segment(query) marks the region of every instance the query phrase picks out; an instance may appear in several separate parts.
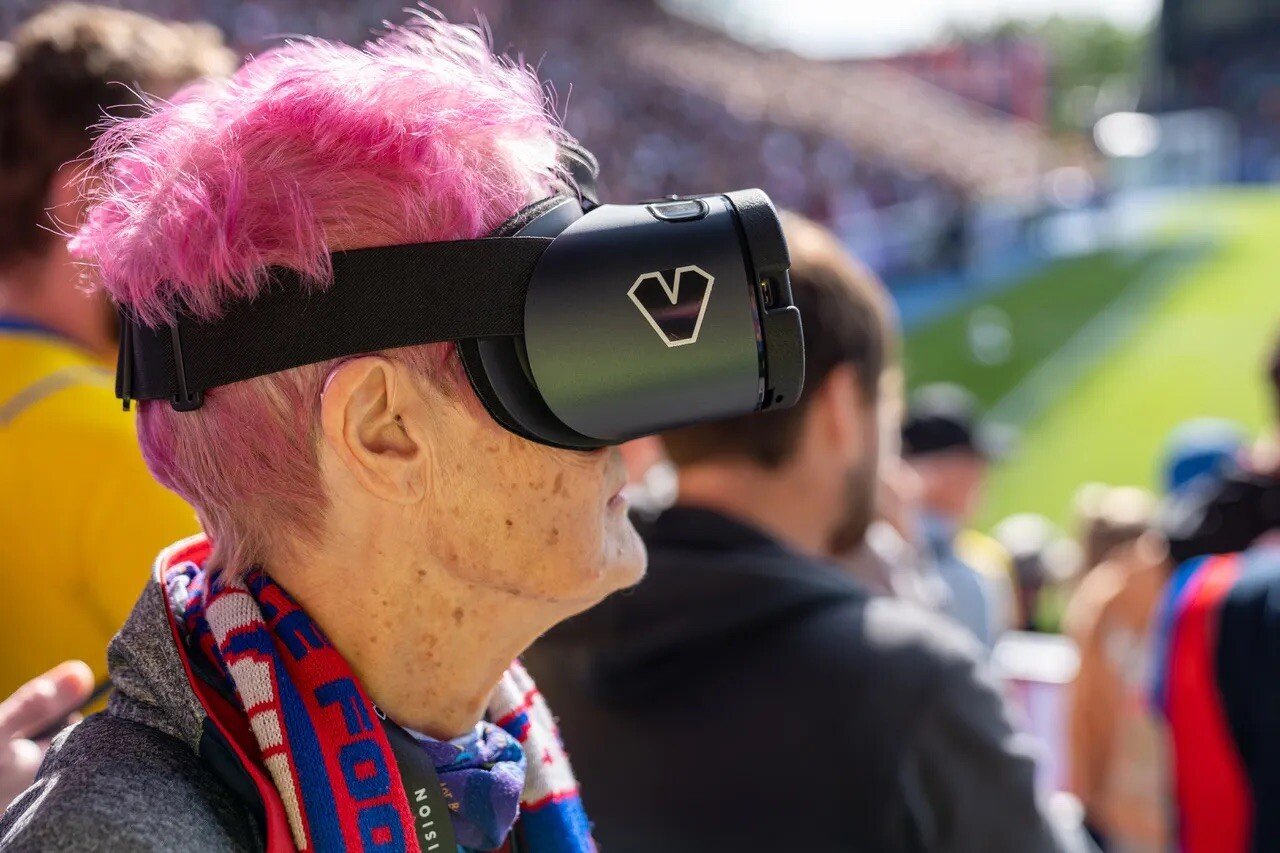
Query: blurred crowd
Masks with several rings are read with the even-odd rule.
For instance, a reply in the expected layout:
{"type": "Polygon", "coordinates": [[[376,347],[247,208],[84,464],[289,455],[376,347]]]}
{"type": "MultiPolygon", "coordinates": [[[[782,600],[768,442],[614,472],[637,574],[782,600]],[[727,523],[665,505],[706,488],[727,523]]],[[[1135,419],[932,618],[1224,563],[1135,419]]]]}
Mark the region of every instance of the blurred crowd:
{"type": "MultiPolygon", "coordinates": [[[[620,61],[619,40],[671,24],[651,3],[513,3],[477,2],[499,50],[514,45],[552,86],[567,129],[600,157],[605,193],[626,200],[761,185],[783,209],[797,301],[805,313],[807,390],[802,406],[749,419],[690,427],[624,447],[634,514],[649,551],[650,576],[635,589],[552,628],[526,658],[557,714],[602,845],[609,850],[729,850],[768,836],[779,849],[1194,851],[1264,849],[1280,841],[1274,780],[1280,700],[1256,686],[1279,650],[1280,431],[1257,439],[1227,421],[1193,421],[1168,438],[1161,495],[1122,484],[1082,484],[1069,531],[1036,514],[1012,515],[987,534],[973,529],[990,466],[1016,449],[1017,435],[986,421],[965,389],[945,384],[906,391],[895,309],[878,273],[961,264],[962,219],[975,187],[913,170],[809,123],[777,121],[748,102],[620,61]],[[933,223],[934,245],[855,260],[850,233],[893,226],[883,212],[906,205],[933,223]]],[[[202,24],[178,25],[66,6],[29,19],[36,4],[6,4],[0,19],[9,34],[0,79],[0,531],[7,544],[0,558],[0,694],[0,785],[0,849],[78,849],[58,816],[78,806],[77,772],[115,785],[138,769],[111,749],[62,733],[36,785],[23,795],[55,733],[101,705],[109,689],[107,644],[127,617],[157,549],[197,530],[191,509],[153,482],[109,386],[118,330],[101,291],[88,298],[65,239],[87,215],[83,185],[100,177],[79,160],[103,112],[126,116],[140,107],[125,82],[166,98],[192,78],[221,78],[280,33],[358,42],[401,3],[137,1],[130,8],[202,24]]],[[[115,641],[111,716],[203,744],[202,734],[147,716],[173,697],[161,691],[140,698],[119,674],[151,654],[115,641]]],[[[1263,370],[1223,381],[1273,384],[1280,422],[1280,343],[1263,370]]],[[[113,822],[108,847],[143,837],[113,822]]],[[[162,784],[178,758],[146,765],[162,784]]],[[[528,763],[556,764],[559,743],[528,763]]],[[[440,3],[463,21],[472,3],[440,3]]]]}
{"type": "MultiPolygon", "coordinates": [[[[886,67],[848,68],[829,79],[821,66],[784,53],[744,53],[724,36],[670,16],[649,0],[612,0],[596,3],[521,4],[503,0],[447,0],[432,5],[454,21],[482,21],[496,49],[514,52],[536,66],[570,132],[600,155],[604,197],[626,201],[719,188],[767,185],[776,202],[831,226],[881,276],[961,270],[966,266],[966,228],[976,202],[987,196],[1009,196],[1020,205],[1034,200],[1038,176],[1060,160],[1029,122],[988,115],[968,102],[886,67]],[[735,73],[719,81],[688,72],[728,68],[735,73]]],[[[128,7],[181,20],[205,20],[217,25],[237,53],[259,53],[284,37],[306,34],[357,44],[402,12],[399,0],[360,3],[193,0],[141,0],[128,7]]],[[[34,4],[21,0],[0,10],[0,30],[18,21],[34,4]]],[[[987,76],[1000,77],[1007,71],[993,67],[987,76]]]]}
{"type": "Polygon", "coordinates": [[[1279,68],[1271,40],[1276,28],[1276,9],[1264,3],[1222,7],[1175,0],[1164,4],[1165,25],[1158,30],[1156,47],[1165,72],[1154,79],[1148,98],[1151,106],[1169,110],[1206,108],[1230,115],[1237,124],[1240,148],[1238,166],[1240,180],[1251,182],[1270,182],[1277,178],[1277,134],[1280,129],[1280,86],[1276,85],[1279,68]]]}

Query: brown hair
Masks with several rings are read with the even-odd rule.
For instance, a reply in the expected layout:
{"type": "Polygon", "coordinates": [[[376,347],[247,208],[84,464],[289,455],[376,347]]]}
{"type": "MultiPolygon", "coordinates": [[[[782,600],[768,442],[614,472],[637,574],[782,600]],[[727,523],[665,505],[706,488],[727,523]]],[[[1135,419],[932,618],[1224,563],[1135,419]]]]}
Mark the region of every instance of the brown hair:
{"type": "MultiPolygon", "coordinates": [[[[837,365],[853,365],[864,400],[877,400],[881,376],[896,347],[893,314],[886,291],[874,274],[850,255],[829,230],[797,214],[785,212],[781,215],[792,262],[790,277],[795,303],[802,314],[805,342],[805,388],[812,390],[820,386],[837,365]]],[[[777,467],[791,457],[807,410],[806,396],[792,408],[688,427],[664,434],[663,439],[672,461],[679,467],[712,458],[746,458],[766,467],[777,467]]]]}
{"type": "Polygon", "coordinates": [[[1156,500],[1150,492],[1136,487],[1114,487],[1099,483],[1089,483],[1079,489],[1074,500],[1082,567],[1087,572],[1098,566],[1119,548],[1134,542],[1151,528],[1156,518],[1156,500]]]}
{"type": "Polygon", "coordinates": [[[95,6],[70,3],[57,5],[27,20],[16,30],[0,65],[0,212],[0,268],[44,251],[56,225],[46,211],[50,186],[60,166],[84,155],[92,142],[93,130],[108,109],[114,114],[142,107],[139,90],[165,95],[196,77],[229,74],[236,62],[234,54],[224,46],[220,33],[212,25],[163,22],[137,13],[95,6]]]}

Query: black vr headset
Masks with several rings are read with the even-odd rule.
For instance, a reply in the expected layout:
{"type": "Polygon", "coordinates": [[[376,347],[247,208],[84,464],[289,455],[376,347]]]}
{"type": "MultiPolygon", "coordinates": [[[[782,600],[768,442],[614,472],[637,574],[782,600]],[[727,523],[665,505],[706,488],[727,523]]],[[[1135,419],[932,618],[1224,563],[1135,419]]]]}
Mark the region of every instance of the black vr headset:
{"type": "Polygon", "coordinates": [[[167,400],[178,411],[195,411],[211,388],[312,363],[412,345],[455,340],[471,385],[495,421],[526,439],[561,448],[592,449],[692,423],[790,406],[802,391],[804,362],[801,318],[791,299],[787,248],[776,212],[765,192],[749,190],[628,205],[600,205],[596,193],[597,161],[583,149],[565,144],[560,158],[574,185],[521,211],[485,238],[334,252],[332,283],[324,290],[306,289],[295,270],[271,268],[269,285],[255,299],[235,304],[217,320],[203,321],[184,311],[175,325],[148,328],[123,311],[116,391],[127,410],[130,400],[167,400]]]}

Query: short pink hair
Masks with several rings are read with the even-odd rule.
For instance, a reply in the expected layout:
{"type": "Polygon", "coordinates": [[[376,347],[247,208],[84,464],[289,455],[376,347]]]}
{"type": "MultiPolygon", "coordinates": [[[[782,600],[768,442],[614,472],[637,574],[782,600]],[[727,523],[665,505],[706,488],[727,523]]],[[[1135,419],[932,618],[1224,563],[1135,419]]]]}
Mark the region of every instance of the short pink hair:
{"type": "MultiPolygon", "coordinates": [[[[106,291],[148,325],[169,322],[181,304],[202,317],[217,317],[229,303],[258,294],[269,264],[302,271],[310,287],[324,287],[330,276],[329,253],[335,249],[476,237],[485,234],[555,184],[559,129],[542,88],[530,70],[494,56],[479,31],[418,14],[408,24],[360,48],[314,40],[292,42],[248,62],[229,80],[198,83],[142,118],[118,122],[101,136],[94,153],[106,176],[85,224],[72,240],[73,250],[96,267],[106,291]]],[[[215,563],[236,572],[259,560],[279,536],[316,536],[327,504],[315,454],[319,399],[331,363],[308,366],[211,390],[199,411],[178,414],[164,401],[143,402],[137,426],[142,450],[154,477],[192,503],[215,544],[215,563]]],[[[428,345],[387,353],[436,377],[457,378],[451,345],[428,345]]]]}

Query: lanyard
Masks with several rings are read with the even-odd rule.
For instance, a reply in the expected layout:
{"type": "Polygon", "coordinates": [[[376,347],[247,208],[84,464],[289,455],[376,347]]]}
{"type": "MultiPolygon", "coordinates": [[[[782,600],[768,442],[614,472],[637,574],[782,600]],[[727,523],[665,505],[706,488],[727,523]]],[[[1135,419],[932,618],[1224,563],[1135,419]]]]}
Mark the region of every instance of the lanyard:
{"type": "MultiPolygon", "coordinates": [[[[389,741],[413,815],[422,853],[455,853],[458,847],[447,800],[432,761],[408,732],[385,717],[380,710],[374,710],[389,741]]],[[[521,853],[522,849],[519,839],[519,819],[499,850],[503,853],[521,853]]]]}
{"type": "Polygon", "coordinates": [[[456,853],[458,847],[448,804],[432,761],[410,734],[378,713],[378,717],[391,746],[415,822],[415,828],[422,853],[456,853]]]}

